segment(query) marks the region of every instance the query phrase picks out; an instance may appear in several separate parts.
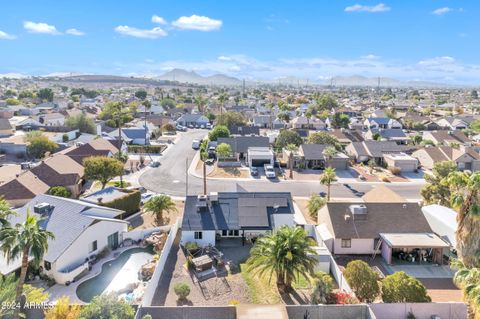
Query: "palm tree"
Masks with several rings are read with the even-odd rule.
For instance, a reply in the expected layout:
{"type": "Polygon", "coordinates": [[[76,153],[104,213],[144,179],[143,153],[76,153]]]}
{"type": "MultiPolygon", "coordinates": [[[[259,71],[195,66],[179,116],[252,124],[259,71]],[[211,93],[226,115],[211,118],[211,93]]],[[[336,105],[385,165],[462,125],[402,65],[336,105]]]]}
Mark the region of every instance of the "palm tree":
{"type": "MultiPolygon", "coordinates": [[[[33,261],[38,264],[42,259],[48,248],[48,239],[54,239],[54,234],[42,228],[39,224],[39,219],[27,210],[26,220],[21,224],[3,226],[0,230],[0,249],[5,254],[8,262],[21,257],[21,268],[15,298],[16,304],[20,303],[22,293],[28,268],[29,256],[33,256],[33,261]]],[[[19,318],[20,309],[16,307],[14,314],[14,318],[19,318]]]]}
{"type": "Polygon", "coordinates": [[[207,100],[200,94],[195,97],[194,102],[197,106],[199,112],[202,113],[205,111],[205,107],[207,103],[207,100]]]}
{"type": "Polygon", "coordinates": [[[148,113],[151,109],[151,105],[150,101],[146,100],[145,99],[142,103],[144,107],[145,114],[144,118],[145,136],[145,145],[147,145],[147,136],[148,132],[147,127],[147,111],[148,113]]]}
{"type": "Polygon", "coordinates": [[[327,167],[324,171],[320,176],[320,183],[327,186],[327,201],[330,201],[330,187],[333,182],[337,181],[336,176],[335,169],[331,167],[327,167]]]}
{"type": "Polygon", "coordinates": [[[276,275],[276,283],[280,293],[284,293],[290,289],[293,281],[297,279],[301,275],[307,278],[314,272],[314,267],[316,263],[314,256],[316,252],[310,245],[310,241],[305,230],[299,227],[292,227],[284,226],[258,239],[251,251],[251,256],[246,263],[249,270],[257,272],[261,276],[267,274],[271,277],[276,275]]]}
{"type": "Polygon", "coordinates": [[[464,294],[466,301],[468,305],[468,318],[474,319],[475,317],[480,318],[480,268],[475,267],[471,268],[466,267],[462,261],[457,259],[451,261],[451,267],[457,270],[454,276],[453,280],[456,285],[460,288],[464,290],[464,294]]]}
{"type": "Polygon", "coordinates": [[[456,234],[458,255],[466,267],[471,268],[480,267],[480,241],[477,239],[480,238],[480,172],[476,172],[472,174],[457,171],[449,174],[447,181],[450,186],[452,207],[457,210],[457,230],[456,234]]]}
{"type": "Polygon", "coordinates": [[[8,218],[12,215],[14,215],[14,213],[11,209],[9,205],[6,200],[1,197],[0,198],[0,224],[1,226],[5,226],[8,225],[8,218]]]}
{"type": "Polygon", "coordinates": [[[226,93],[221,93],[218,98],[219,104],[220,102],[220,107],[221,107],[220,111],[221,115],[223,113],[223,109],[226,101],[227,101],[228,97],[226,93]]]}
{"type": "Polygon", "coordinates": [[[163,212],[172,212],[177,211],[176,205],[174,201],[168,196],[164,194],[160,194],[151,198],[145,203],[144,207],[146,211],[150,212],[155,215],[155,217],[157,224],[161,223],[163,219],[163,212]]]}
{"type": "Polygon", "coordinates": [[[329,163],[332,159],[338,152],[334,146],[328,146],[323,150],[323,154],[327,159],[327,166],[329,163]]]}

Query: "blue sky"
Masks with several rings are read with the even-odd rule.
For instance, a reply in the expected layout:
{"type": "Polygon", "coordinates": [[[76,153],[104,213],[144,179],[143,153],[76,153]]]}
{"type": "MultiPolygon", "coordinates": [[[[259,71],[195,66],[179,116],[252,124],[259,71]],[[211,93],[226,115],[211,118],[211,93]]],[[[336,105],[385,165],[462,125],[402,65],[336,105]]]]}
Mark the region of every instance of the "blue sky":
{"type": "Polygon", "coordinates": [[[480,1],[468,1],[356,1],[274,1],[233,1],[193,0],[189,1],[127,0],[40,1],[24,0],[3,3],[0,24],[0,74],[13,73],[40,75],[63,72],[132,75],[156,75],[175,67],[194,70],[202,74],[223,73],[247,79],[272,79],[288,76],[307,77],[313,80],[319,80],[338,75],[384,76],[413,80],[429,80],[456,83],[478,84],[480,79],[479,36],[480,1]]]}

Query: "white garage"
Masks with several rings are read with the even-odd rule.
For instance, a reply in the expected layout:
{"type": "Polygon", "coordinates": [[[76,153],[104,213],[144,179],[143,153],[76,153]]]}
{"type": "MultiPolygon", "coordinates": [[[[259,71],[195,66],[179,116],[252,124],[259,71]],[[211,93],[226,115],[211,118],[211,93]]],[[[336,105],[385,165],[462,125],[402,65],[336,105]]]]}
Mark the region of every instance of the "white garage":
{"type": "Polygon", "coordinates": [[[272,150],[270,148],[266,147],[249,147],[247,153],[247,160],[248,166],[252,167],[253,166],[262,166],[265,164],[269,164],[273,165],[274,163],[274,154],[272,150]]]}
{"type": "Polygon", "coordinates": [[[391,154],[385,154],[383,155],[384,161],[388,166],[389,167],[396,167],[400,168],[401,172],[411,172],[417,170],[418,166],[418,160],[415,158],[404,153],[393,153],[391,154]]]}

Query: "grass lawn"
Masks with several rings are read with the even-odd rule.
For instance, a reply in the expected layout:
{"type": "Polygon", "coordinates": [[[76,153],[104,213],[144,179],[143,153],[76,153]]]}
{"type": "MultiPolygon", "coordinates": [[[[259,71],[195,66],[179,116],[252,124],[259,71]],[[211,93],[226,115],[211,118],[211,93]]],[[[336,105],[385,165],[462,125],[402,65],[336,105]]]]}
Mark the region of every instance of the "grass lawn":
{"type": "MultiPolygon", "coordinates": [[[[106,187],[114,186],[115,187],[120,187],[120,181],[111,181],[107,183],[106,187]]],[[[93,188],[96,190],[100,190],[101,188],[101,183],[98,181],[94,182],[92,189],[93,188]]],[[[127,181],[123,181],[123,188],[125,188],[131,186],[131,183],[127,181]]]]}
{"type": "Polygon", "coordinates": [[[261,277],[248,271],[246,264],[241,264],[240,267],[242,276],[246,283],[248,287],[250,299],[253,304],[276,304],[283,303],[281,297],[278,292],[277,288],[275,284],[275,277],[270,282],[268,276],[261,277]]]}

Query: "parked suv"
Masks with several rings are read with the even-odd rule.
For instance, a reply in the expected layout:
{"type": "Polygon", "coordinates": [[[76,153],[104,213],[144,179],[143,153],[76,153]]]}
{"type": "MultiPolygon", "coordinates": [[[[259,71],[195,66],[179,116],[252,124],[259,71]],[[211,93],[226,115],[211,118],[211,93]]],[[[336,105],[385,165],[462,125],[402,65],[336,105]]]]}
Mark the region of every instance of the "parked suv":
{"type": "Polygon", "coordinates": [[[265,164],[264,166],[265,172],[266,177],[271,179],[272,178],[276,178],[276,174],[273,165],[269,164],[265,164]]]}

